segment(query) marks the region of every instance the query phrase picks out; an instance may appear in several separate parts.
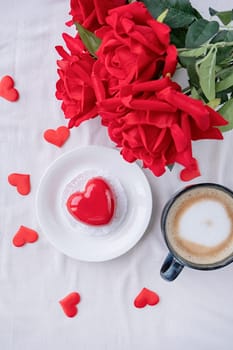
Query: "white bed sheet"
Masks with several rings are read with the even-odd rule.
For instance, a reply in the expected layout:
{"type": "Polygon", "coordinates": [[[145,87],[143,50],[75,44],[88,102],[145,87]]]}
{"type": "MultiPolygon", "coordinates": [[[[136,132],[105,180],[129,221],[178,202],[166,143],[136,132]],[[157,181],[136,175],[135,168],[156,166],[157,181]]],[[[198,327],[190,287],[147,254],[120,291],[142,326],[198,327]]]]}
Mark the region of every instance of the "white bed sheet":
{"type": "MultiPolygon", "coordinates": [[[[0,0],[0,77],[8,74],[14,77],[16,86],[20,93],[20,101],[13,103],[0,99],[0,310],[0,349],[5,350],[48,350],[52,349],[109,350],[179,350],[228,350],[233,342],[233,263],[221,270],[201,272],[185,268],[177,280],[169,284],[160,278],[159,270],[167,252],[160,230],[159,219],[163,205],[174,192],[186,185],[179,180],[179,167],[157,179],[149,171],[144,170],[152,189],[154,205],[151,221],[147,231],[138,244],[126,254],[111,261],[100,263],[90,263],[78,261],[63,255],[52,246],[40,230],[35,213],[35,195],[41,176],[54,159],[76,147],[94,144],[114,147],[98,119],[91,120],[72,130],[71,137],[61,149],[45,142],[42,137],[44,130],[66,124],[58,102],[54,96],[57,77],[56,68],[57,53],[54,48],[56,44],[64,44],[60,34],[65,31],[73,34],[73,29],[65,26],[68,16],[69,0],[50,0],[32,1],[0,0]],[[13,247],[11,239],[21,224],[39,231],[40,236],[37,243],[20,248],[13,247]],[[28,196],[22,197],[7,182],[7,175],[12,172],[27,173],[31,174],[32,191],[28,196]],[[79,312],[76,318],[67,318],[62,311],[58,301],[71,291],[79,291],[82,300],[78,306],[79,312]],[[134,298],[143,287],[155,290],[161,299],[157,306],[137,310],[133,305],[134,298]]],[[[193,182],[214,181],[233,188],[233,164],[232,160],[233,132],[226,132],[224,141],[201,141],[194,144],[194,154],[199,160],[202,176],[193,182]]],[[[193,5],[207,15],[208,5],[226,10],[232,7],[231,1],[193,1],[193,5]]]]}

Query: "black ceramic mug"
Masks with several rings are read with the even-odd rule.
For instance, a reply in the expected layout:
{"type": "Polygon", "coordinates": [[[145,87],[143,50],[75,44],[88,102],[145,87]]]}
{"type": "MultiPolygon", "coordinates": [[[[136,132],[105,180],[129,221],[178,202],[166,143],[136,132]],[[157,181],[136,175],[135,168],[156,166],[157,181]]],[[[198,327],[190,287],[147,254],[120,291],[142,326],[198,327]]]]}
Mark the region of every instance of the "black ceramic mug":
{"type": "Polygon", "coordinates": [[[168,201],[163,210],[161,218],[161,229],[169,252],[161,268],[160,274],[166,281],[173,281],[180,273],[184,267],[188,267],[200,270],[212,270],[225,266],[233,261],[233,192],[229,189],[219,184],[211,183],[201,183],[193,185],[187,187],[177,193],[168,201]]]}

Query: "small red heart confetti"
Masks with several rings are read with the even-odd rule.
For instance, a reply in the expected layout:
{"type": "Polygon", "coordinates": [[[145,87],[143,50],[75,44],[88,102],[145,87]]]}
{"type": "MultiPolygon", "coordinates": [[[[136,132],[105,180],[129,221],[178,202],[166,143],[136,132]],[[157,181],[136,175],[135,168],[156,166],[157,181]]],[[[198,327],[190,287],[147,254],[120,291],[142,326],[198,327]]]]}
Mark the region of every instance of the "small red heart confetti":
{"type": "Polygon", "coordinates": [[[30,175],[28,174],[13,173],[9,175],[8,176],[8,180],[9,184],[16,187],[19,194],[23,195],[27,195],[29,194],[31,189],[30,180],[30,175]]]}
{"type": "Polygon", "coordinates": [[[19,95],[18,91],[14,88],[14,82],[13,78],[7,75],[2,78],[0,82],[0,96],[4,98],[9,101],[13,102],[19,99],[19,95]]]}
{"type": "Polygon", "coordinates": [[[44,139],[48,142],[55,145],[56,146],[60,147],[66,142],[70,135],[70,129],[65,126],[61,126],[56,129],[47,129],[44,133],[44,139]]]}
{"type": "Polygon", "coordinates": [[[25,226],[21,225],[19,229],[14,236],[12,241],[14,246],[19,247],[21,247],[27,243],[33,243],[38,240],[38,233],[34,230],[25,226]]]}
{"type": "Polygon", "coordinates": [[[134,301],[134,306],[137,308],[143,308],[147,305],[153,306],[157,304],[158,303],[160,299],[157,293],[154,292],[146,288],[143,288],[134,301]]]}
{"type": "Polygon", "coordinates": [[[79,293],[75,292],[73,292],[69,294],[61,300],[59,302],[65,314],[69,317],[74,317],[78,312],[77,304],[80,302],[80,297],[79,293]]]}
{"type": "Polygon", "coordinates": [[[87,183],[83,192],[75,192],[68,198],[67,203],[67,208],[69,212],[74,218],[79,220],[87,224],[92,225],[103,225],[108,223],[111,219],[113,215],[115,203],[114,202],[114,197],[110,187],[108,185],[103,179],[99,178],[91,178],[87,183]]]}

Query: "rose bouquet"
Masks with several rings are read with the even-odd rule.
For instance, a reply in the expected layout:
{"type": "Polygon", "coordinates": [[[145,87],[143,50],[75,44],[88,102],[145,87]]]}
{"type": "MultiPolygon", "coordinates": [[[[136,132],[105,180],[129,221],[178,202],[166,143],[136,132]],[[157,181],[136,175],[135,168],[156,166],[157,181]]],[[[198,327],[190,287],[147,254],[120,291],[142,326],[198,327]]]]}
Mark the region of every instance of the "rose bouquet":
{"type": "Polygon", "coordinates": [[[56,87],[56,98],[62,101],[62,109],[69,122],[68,127],[77,127],[84,121],[99,116],[103,126],[107,127],[109,136],[116,144],[125,160],[129,162],[139,160],[157,176],[161,175],[176,162],[183,166],[180,176],[182,180],[186,181],[200,175],[198,164],[192,153],[192,142],[201,139],[223,139],[222,131],[232,129],[233,89],[233,32],[229,26],[233,18],[233,11],[217,11],[210,8],[211,21],[204,19],[188,0],[154,0],[132,1],[128,3],[124,0],[71,0],[71,20],[66,25],[76,25],[77,34],[73,37],[63,32],[63,37],[68,51],[61,46],[56,47],[61,59],[57,61],[59,78],[56,87]],[[180,70],[187,74],[187,87],[181,87],[173,76],[180,70]]]}

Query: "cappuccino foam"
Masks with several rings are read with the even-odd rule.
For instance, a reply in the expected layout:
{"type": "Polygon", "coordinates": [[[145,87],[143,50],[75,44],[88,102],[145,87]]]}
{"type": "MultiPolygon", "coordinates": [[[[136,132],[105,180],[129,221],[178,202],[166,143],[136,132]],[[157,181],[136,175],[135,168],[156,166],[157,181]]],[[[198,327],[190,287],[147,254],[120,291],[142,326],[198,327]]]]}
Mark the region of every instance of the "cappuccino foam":
{"type": "Polygon", "coordinates": [[[166,224],[166,235],[170,245],[176,253],[184,259],[194,264],[215,264],[225,259],[233,254],[233,198],[227,193],[215,187],[195,187],[180,195],[171,206],[167,215],[166,224]]]}

